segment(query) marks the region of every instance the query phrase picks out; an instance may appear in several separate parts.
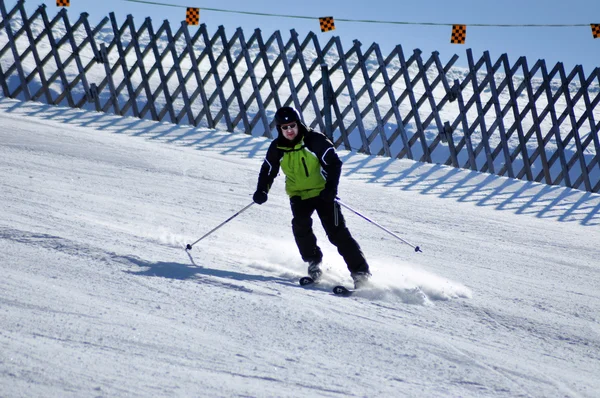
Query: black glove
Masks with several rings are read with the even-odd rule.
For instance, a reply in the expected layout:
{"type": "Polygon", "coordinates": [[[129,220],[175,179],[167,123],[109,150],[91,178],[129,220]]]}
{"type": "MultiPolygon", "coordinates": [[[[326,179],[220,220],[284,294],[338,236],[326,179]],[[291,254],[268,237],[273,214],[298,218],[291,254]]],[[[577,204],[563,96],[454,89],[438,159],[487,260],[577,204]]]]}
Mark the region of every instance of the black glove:
{"type": "Polygon", "coordinates": [[[323,202],[328,202],[326,203],[334,202],[337,196],[337,192],[335,188],[329,187],[327,186],[320,192],[319,197],[323,202]]]}
{"type": "Polygon", "coordinates": [[[302,202],[302,200],[301,196],[292,196],[294,197],[290,197],[290,203],[292,206],[296,205],[301,202],[302,202]]]}
{"type": "Polygon", "coordinates": [[[268,197],[267,193],[263,191],[257,190],[253,195],[253,201],[258,204],[260,205],[266,202],[268,198],[268,197]]]}

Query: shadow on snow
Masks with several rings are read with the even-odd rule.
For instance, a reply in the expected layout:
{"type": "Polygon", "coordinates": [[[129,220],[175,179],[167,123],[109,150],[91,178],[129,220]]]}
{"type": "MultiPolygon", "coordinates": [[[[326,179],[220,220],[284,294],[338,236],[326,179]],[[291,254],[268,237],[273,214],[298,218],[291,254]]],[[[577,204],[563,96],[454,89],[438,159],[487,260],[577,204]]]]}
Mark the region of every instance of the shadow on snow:
{"type": "MultiPolygon", "coordinates": [[[[471,203],[477,206],[489,206],[495,209],[565,222],[577,222],[584,226],[600,226],[600,195],[578,190],[509,178],[441,165],[364,155],[351,152],[340,152],[344,163],[344,173],[350,178],[401,190],[471,203]]],[[[171,143],[226,155],[231,154],[242,157],[251,158],[264,155],[271,139],[253,137],[245,134],[229,133],[162,122],[156,122],[68,108],[57,107],[34,102],[21,102],[0,97],[0,108],[6,112],[27,116],[33,116],[75,126],[91,128],[104,132],[129,135],[167,143],[171,143]]]]}

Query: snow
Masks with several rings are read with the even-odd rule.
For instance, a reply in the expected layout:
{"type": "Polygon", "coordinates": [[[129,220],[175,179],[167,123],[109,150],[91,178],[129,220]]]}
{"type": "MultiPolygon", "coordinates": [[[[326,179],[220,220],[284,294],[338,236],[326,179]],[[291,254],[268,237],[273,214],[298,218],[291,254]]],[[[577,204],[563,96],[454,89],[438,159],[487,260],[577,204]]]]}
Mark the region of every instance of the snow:
{"type": "MultiPolygon", "coordinates": [[[[336,284],[352,285],[344,263],[314,221],[327,268],[323,284],[302,289],[297,280],[307,272],[293,241],[289,205],[283,189],[284,176],[278,177],[265,205],[254,205],[185,252],[184,248],[250,204],[257,177],[269,140],[243,135],[0,98],[0,368],[0,397],[136,396],[269,397],[413,396],[488,397],[541,396],[594,397],[600,389],[600,306],[599,281],[600,194],[506,178],[443,166],[339,151],[344,164],[340,193],[342,201],[424,251],[420,253],[349,211],[343,210],[350,229],[364,250],[374,274],[374,286],[349,298],[335,297],[330,290],[336,284]]],[[[87,74],[91,81],[100,81],[103,72],[94,68],[87,74]]],[[[376,128],[370,113],[364,121],[369,134],[376,128]]],[[[22,61],[27,74],[34,69],[31,56],[22,61]]],[[[454,120],[457,110],[449,108],[443,119],[454,120]]],[[[600,166],[591,169],[591,181],[598,181],[600,166]]],[[[77,72],[72,64],[65,70],[71,81],[77,72]]],[[[550,131],[550,120],[540,120],[542,131],[550,131]]],[[[84,94],[79,84],[70,93],[79,97],[84,94]]],[[[24,38],[17,43],[21,54],[28,43],[24,38]]],[[[410,112],[409,104],[402,103],[401,114],[410,112]]],[[[37,75],[29,87],[40,86],[37,75]]],[[[47,54],[43,39],[38,50],[47,54]]],[[[590,144],[585,155],[595,155],[590,144]]],[[[155,75],[148,84],[159,84],[155,75]]],[[[18,84],[13,75],[8,85],[18,84]]],[[[536,106],[545,107],[543,97],[536,106]]]]}
{"type": "Polygon", "coordinates": [[[352,283],[342,261],[316,221],[315,228],[325,255],[326,279],[321,285],[303,289],[296,281],[306,273],[291,235],[291,214],[280,176],[263,206],[254,205],[186,252],[184,248],[250,203],[268,139],[0,98],[0,395],[8,397],[86,396],[327,397],[358,396],[485,396],[494,397],[539,396],[594,397],[600,389],[600,262],[600,195],[441,166],[340,151],[344,166],[339,196],[347,204],[423,250],[421,254],[346,209],[344,215],[350,229],[368,257],[374,277],[374,287],[347,299],[331,295],[333,285],[352,283]]]}

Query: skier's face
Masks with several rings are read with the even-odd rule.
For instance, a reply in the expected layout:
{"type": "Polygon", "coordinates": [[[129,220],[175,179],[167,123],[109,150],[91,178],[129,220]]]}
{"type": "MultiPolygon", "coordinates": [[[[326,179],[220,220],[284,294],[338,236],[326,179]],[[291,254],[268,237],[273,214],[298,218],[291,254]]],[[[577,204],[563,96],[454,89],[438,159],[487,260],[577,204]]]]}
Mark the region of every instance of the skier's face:
{"type": "Polygon", "coordinates": [[[295,122],[290,123],[284,124],[280,126],[282,132],[285,138],[291,141],[295,139],[298,134],[298,124],[295,122]]]}

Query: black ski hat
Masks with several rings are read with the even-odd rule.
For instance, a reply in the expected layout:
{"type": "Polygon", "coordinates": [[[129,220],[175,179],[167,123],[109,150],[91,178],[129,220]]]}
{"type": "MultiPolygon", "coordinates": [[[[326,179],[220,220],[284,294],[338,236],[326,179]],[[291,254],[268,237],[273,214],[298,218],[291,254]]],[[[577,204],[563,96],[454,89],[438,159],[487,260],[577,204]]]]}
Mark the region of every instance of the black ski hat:
{"type": "Polygon", "coordinates": [[[299,122],[301,121],[299,113],[292,107],[283,107],[278,109],[275,115],[274,119],[277,126],[284,124],[295,122],[299,122]]]}

